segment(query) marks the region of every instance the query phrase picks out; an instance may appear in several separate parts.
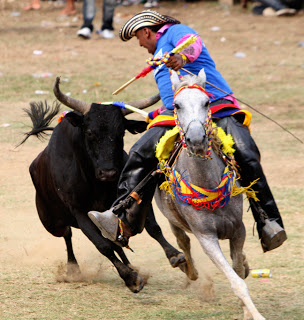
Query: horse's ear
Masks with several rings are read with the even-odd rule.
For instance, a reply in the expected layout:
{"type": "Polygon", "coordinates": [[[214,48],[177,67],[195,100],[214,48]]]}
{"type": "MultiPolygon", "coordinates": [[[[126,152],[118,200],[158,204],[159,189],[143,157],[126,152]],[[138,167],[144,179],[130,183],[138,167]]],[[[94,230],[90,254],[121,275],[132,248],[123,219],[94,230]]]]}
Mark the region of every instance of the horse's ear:
{"type": "Polygon", "coordinates": [[[176,71],[172,70],[171,77],[171,81],[175,89],[177,87],[180,82],[179,76],[178,75],[176,71]]]}
{"type": "Polygon", "coordinates": [[[204,69],[204,68],[200,70],[199,75],[198,73],[199,79],[200,77],[203,83],[203,87],[205,88],[206,79],[206,75],[204,69]]]}

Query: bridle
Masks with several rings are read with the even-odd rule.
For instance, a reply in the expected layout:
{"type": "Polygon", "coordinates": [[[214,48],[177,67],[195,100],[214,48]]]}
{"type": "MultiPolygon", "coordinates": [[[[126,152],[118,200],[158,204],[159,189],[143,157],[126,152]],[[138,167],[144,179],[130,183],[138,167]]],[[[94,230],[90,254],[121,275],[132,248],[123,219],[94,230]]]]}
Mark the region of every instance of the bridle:
{"type": "MultiPolygon", "coordinates": [[[[176,125],[179,131],[180,138],[182,142],[183,147],[189,152],[191,152],[187,148],[187,146],[185,138],[185,133],[183,129],[180,124],[180,122],[177,115],[177,110],[174,102],[176,97],[182,90],[187,89],[197,89],[201,91],[209,97],[210,99],[211,93],[207,92],[204,88],[196,84],[192,84],[194,85],[189,85],[180,87],[179,89],[175,91],[173,100],[174,114],[176,125]]],[[[206,135],[208,138],[208,145],[207,150],[205,155],[198,155],[191,153],[189,154],[197,156],[203,159],[203,160],[207,160],[211,159],[211,152],[212,130],[213,132],[212,124],[211,111],[209,108],[207,116],[203,125],[205,129],[206,135]]],[[[189,128],[190,123],[194,122],[192,121],[191,121],[188,126],[189,128]]],[[[188,128],[186,131],[187,132],[188,128]]]]}

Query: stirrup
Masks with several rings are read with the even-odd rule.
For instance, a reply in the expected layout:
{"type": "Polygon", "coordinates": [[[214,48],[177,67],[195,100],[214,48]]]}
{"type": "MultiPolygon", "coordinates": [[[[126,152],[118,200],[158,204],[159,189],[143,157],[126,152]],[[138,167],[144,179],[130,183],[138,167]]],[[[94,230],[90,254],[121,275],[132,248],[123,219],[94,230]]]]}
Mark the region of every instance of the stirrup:
{"type": "Polygon", "coordinates": [[[264,252],[270,251],[282,245],[287,238],[287,236],[285,230],[274,220],[265,219],[265,225],[262,229],[262,231],[261,244],[264,252]]]}
{"type": "Polygon", "coordinates": [[[118,217],[113,213],[112,209],[103,212],[91,211],[88,214],[89,217],[98,228],[101,232],[103,236],[104,237],[112,241],[116,241],[117,240],[118,222],[118,217]]]}
{"type": "Polygon", "coordinates": [[[116,216],[113,212],[113,208],[103,212],[91,211],[87,214],[92,221],[98,228],[101,232],[104,237],[110,240],[120,246],[129,248],[128,243],[130,238],[124,234],[122,223],[121,219],[116,216]]]}

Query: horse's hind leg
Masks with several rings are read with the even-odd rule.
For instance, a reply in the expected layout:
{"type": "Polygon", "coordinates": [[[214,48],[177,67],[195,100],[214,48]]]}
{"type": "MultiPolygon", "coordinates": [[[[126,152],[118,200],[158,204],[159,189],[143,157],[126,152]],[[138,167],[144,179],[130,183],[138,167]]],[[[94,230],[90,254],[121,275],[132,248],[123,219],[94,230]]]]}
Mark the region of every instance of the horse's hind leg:
{"type": "Polygon", "coordinates": [[[179,267],[187,276],[190,280],[196,280],[198,277],[198,273],[194,265],[191,253],[190,239],[183,230],[176,226],[170,223],[171,228],[173,233],[176,237],[178,245],[182,250],[184,252],[185,258],[185,262],[179,265],[179,267]]]}
{"type": "Polygon", "coordinates": [[[249,294],[247,286],[244,281],[244,280],[239,277],[229,264],[221,250],[219,244],[218,240],[215,236],[213,237],[210,235],[207,236],[197,232],[195,234],[199,241],[205,252],[216,266],[224,273],[230,282],[232,289],[235,294],[241,301],[244,308],[244,320],[266,320],[258,311],[252,301],[249,294]]]}
{"type": "Polygon", "coordinates": [[[167,241],[164,237],[160,227],[156,221],[152,206],[148,213],[145,225],[145,228],[149,235],[157,241],[161,246],[163,248],[166,255],[170,263],[173,268],[177,267],[181,264],[186,262],[185,257],[183,253],[179,251],[175,248],[169,243],[167,241]]]}
{"type": "Polygon", "coordinates": [[[246,257],[245,253],[243,251],[243,247],[245,240],[246,235],[246,231],[243,223],[242,222],[241,226],[237,232],[235,232],[235,237],[231,239],[230,240],[230,255],[232,260],[233,266],[234,271],[243,279],[247,278],[247,277],[249,273],[249,266],[246,257]]]}

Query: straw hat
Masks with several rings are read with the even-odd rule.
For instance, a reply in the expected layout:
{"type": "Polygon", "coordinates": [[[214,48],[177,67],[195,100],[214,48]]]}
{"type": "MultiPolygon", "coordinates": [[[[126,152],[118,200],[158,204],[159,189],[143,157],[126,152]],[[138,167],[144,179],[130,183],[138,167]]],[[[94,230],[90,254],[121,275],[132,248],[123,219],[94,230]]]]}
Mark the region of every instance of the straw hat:
{"type": "Polygon", "coordinates": [[[145,10],[137,14],[127,21],[121,29],[119,33],[120,38],[124,41],[127,41],[131,39],[140,28],[158,25],[168,23],[176,24],[180,24],[180,21],[177,20],[172,17],[164,15],[161,14],[155,11],[149,10],[145,10]]]}

